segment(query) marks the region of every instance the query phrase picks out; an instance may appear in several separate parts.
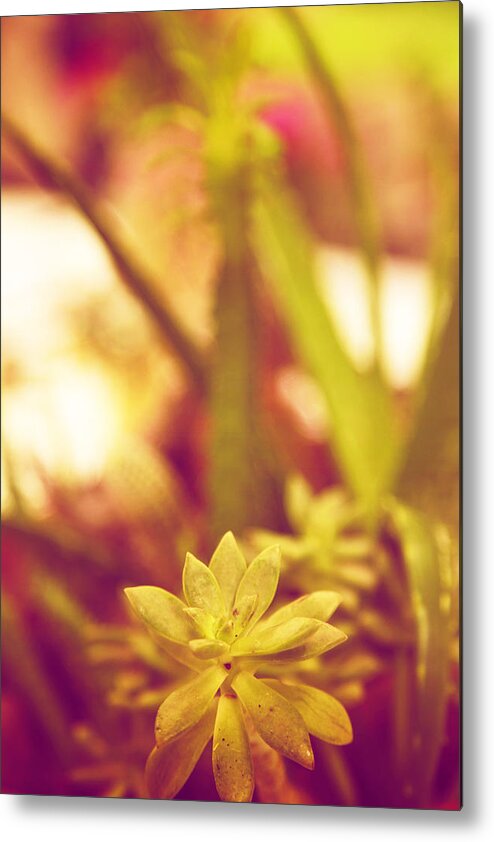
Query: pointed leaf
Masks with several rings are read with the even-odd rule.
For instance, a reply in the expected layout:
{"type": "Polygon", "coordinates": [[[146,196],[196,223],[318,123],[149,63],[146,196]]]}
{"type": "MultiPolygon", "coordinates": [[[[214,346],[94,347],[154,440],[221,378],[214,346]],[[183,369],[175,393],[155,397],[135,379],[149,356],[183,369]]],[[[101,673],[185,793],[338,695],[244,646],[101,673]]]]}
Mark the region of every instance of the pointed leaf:
{"type": "Polygon", "coordinates": [[[302,475],[296,474],[288,478],[285,491],[285,507],[289,521],[296,531],[302,533],[306,531],[306,527],[313,495],[309,485],[302,475]]]}
{"type": "Polygon", "coordinates": [[[259,734],[265,742],[277,751],[306,768],[313,769],[314,760],[309,736],[305,725],[301,716],[294,706],[281,695],[269,687],[265,683],[246,672],[242,672],[232,681],[232,686],[250,715],[259,734]]]}
{"type": "Polygon", "coordinates": [[[218,625],[218,619],[214,617],[211,613],[201,608],[193,608],[187,607],[185,610],[186,614],[192,618],[203,637],[213,638],[218,625]]]}
{"type": "Polygon", "coordinates": [[[216,638],[228,644],[230,644],[234,638],[234,623],[233,619],[228,619],[218,630],[216,638]]]}
{"type": "Polygon", "coordinates": [[[167,639],[152,630],[151,631],[151,638],[156,642],[158,646],[166,652],[179,663],[184,665],[198,672],[202,672],[204,668],[203,662],[195,657],[188,644],[178,643],[167,639]]]}
{"type": "Polygon", "coordinates": [[[193,621],[185,612],[186,607],[182,601],[172,594],[162,588],[151,586],[125,588],[125,593],[131,605],[138,617],[142,620],[152,629],[167,639],[181,643],[185,643],[197,636],[197,629],[193,621]]]}
{"type": "Polygon", "coordinates": [[[271,603],[275,595],[279,579],[281,558],[279,546],[275,545],[261,552],[251,563],[247,569],[238,587],[234,607],[234,613],[246,597],[257,596],[257,604],[248,625],[252,626],[264,613],[271,603]]]}
{"type": "Polygon", "coordinates": [[[190,641],[189,646],[196,657],[200,659],[207,659],[220,657],[222,655],[228,650],[228,645],[221,640],[198,639],[190,641]]]}
{"type": "Polygon", "coordinates": [[[213,768],[216,786],[219,796],[223,801],[242,802],[251,802],[254,786],[254,775],[249,742],[240,703],[237,698],[226,696],[220,696],[215,725],[213,741],[213,768]]]}
{"type": "Polygon", "coordinates": [[[366,372],[358,372],[340,341],[333,319],[320,292],[314,258],[313,238],[290,193],[281,186],[265,192],[254,214],[255,236],[259,260],[283,313],[284,320],[300,359],[316,379],[324,395],[331,418],[331,446],[346,480],[356,495],[372,510],[378,503],[380,497],[392,487],[400,461],[403,443],[393,409],[392,395],[376,368],[366,372]]]}
{"type": "Polygon", "coordinates": [[[295,617],[287,622],[274,626],[270,626],[261,630],[254,629],[251,635],[239,639],[232,647],[232,655],[238,656],[246,654],[261,655],[273,654],[294,648],[299,645],[316,631],[318,626],[318,621],[301,617],[295,617]]]}
{"type": "Polygon", "coordinates": [[[198,608],[210,613],[215,617],[219,617],[225,614],[225,606],[219,585],[214,575],[206,565],[190,553],[187,553],[183,573],[183,588],[185,597],[189,605],[193,608],[198,608]]]}
{"type": "Polygon", "coordinates": [[[323,622],[327,622],[341,602],[342,598],[340,594],[332,591],[317,591],[299,598],[277,610],[266,619],[262,621],[262,627],[277,625],[295,617],[301,617],[312,618],[323,622]]]}
{"type": "Polygon", "coordinates": [[[314,498],[310,509],[307,526],[307,531],[328,543],[332,543],[345,525],[355,517],[355,508],[349,504],[346,494],[340,489],[327,489],[314,498]]]}
{"type": "Polygon", "coordinates": [[[247,566],[243,555],[239,548],[233,533],[230,531],[223,536],[214,552],[210,562],[209,568],[216,578],[219,584],[224,600],[227,612],[231,610],[238,586],[247,568],[247,566]]]}
{"type": "Polygon", "coordinates": [[[257,529],[249,532],[249,539],[255,549],[261,550],[275,542],[279,546],[284,561],[289,560],[298,561],[308,557],[315,551],[314,541],[312,537],[304,536],[297,536],[281,534],[265,530],[257,529]]]}
{"type": "Polygon", "coordinates": [[[346,640],[347,636],[344,632],[329,624],[320,622],[311,636],[299,646],[292,649],[265,657],[272,663],[284,663],[288,661],[299,661],[318,656],[328,651],[346,640]]]}
{"type": "Polygon", "coordinates": [[[451,631],[450,627],[451,605],[451,547],[448,535],[421,513],[396,501],[390,501],[389,507],[396,533],[400,541],[415,615],[417,642],[413,675],[415,699],[414,715],[408,723],[408,734],[410,774],[418,803],[423,804],[428,802],[438,763],[444,735],[450,662],[451,631]]]}
{"type": "Polygon", "coordinates": [[[238,638],[244,631],[252,619],[258,603],[258,596],[255,594],[251,594],[243,597],[236,603],[232,613],[234,620],[234,628],[233,639],[238,638]]]}
{"type": "Polygon", "coordinates": [[[146,765],[145,774],[146,782],[150,798],[161,799],[169,799],[174,798],[184,785],[192,772],[209,740],[213,732],[218,700],[214,700],[210,705],[205,715],[191,728],[176,739],[161,746],[154,748],[149,757],[146,765]]]}
{"type": "Polygon", "coordinates": [[[337,745],[344,745],[350,743],[354,737],[351,723],[345,708],[333,697],[319,689],[304,685],[288,685],[273,679],[264,679],[267,684],[290,701],[297,709],[301,715],[309,732],[321,740],[337,745]]]}
{"type": "Polygon", "coordinates": [[[191,681],[171,693],[165,700],[160,707],[156,718],[155,731],[156,742],[158,746],[168,742],[191,727],[203,717],[211,701],[227,674],[226,670],[219,665],[215,665],[202,672],[191,681]]]}

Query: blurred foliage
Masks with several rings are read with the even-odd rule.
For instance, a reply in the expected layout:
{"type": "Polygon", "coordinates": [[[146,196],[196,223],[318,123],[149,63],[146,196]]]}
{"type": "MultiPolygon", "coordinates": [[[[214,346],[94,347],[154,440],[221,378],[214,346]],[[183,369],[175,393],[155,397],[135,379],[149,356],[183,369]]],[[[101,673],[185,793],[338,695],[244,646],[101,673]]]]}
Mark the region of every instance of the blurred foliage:
{"type": "Polygon", "coordinates": [[[36,316],[34,285],[27,294],[21,280],[37,273],[22,240],[9,267],[23,310],[10,329],[2,371],[7,421],[3,433],[3,791],[142,797],[169,797],[457,809],[459,780],[459,322],[458,165],[459,3],[446,2],[293,9],[142,13],[9,19],[3,29],[5,92],[3,179],[10,192],[36,184],[60,206],[71,200],[107,255],[85,263],[90,244],[54,220],[55,240],[46,238],[44,257],[69,253],[77,270],[64,268],[65,300],[50,262],[41,299],[56,303],[36,316]],[[412,270],[426,273],[429,293],[422,362],[415,380],[398,390],[386,373],[383,265],[389,251],[402,251],[412,270]],[[332,278],[321,277],[319,256],[326,249],[347,249],[364,294],[350,304],[370,330],[368,362],[357,365],[327,294],[332,278]],[[223,532],[234,529],[249,565],[230,536],[223,538],[208,567],[189,553],[182,582],[178,562],[187,550],[208,558],[223,532]],[[122,587],[152,634],[136,626],[121,596],[122,587]],[[341,598],[339,632],[326,623],[341,598]],[[282,547],[282,575],[276,599],[279,557],[272,544],[282,547]],[[346,644],[326,659],[323,652],[348,636],[346,644]],[[290,397],[281,387],[285,372],[292,372],[290,397]],[[212,768],[203,750],[213,734],[212,768]],[[261,619],[273,599],[274,613],[261,619]]]}
{"type": "MultiPolygon", "coordinates": [[[[435,88],[456,96],[459,67],[459,55],[450,53],[451,43],[458,44],[458,3],[449,2],[442,7],[425,8],[417,3],[406,6],[375,4],[368,9],[355,6],[304,8],[302,15],[321,53],[327,56],[341,80],[349,87],[364,75],[374,82],[382,81],[389,85],[390,66],[399,74],[406,74],[410,68],[423,70],[435,88]],[[373,35],[369,39],[370,27],[373,35]]],[[[294,37],[287,35],[286,26],[280,17],[265,12],[253,42],[254,56],[264,63],[279,69],[294,69],[300,67],[300,54],[294,37]]]]}

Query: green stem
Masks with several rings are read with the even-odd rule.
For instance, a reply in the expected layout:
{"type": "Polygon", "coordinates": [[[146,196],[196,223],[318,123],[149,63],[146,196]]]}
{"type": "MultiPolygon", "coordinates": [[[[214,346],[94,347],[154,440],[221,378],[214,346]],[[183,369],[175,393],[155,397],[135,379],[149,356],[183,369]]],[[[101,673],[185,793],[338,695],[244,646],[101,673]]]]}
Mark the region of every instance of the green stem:
{"type": "Polygon", "coordinates": [[[256,799],[261,803],[296,804],[310,804],[311,802],[307,797],[306,793],[288,778],[286,767],[283,757],[263,741],[248,721],[247,725],[252,758],[254,766],[256,799]]]}
{"type": "Polygon", "coordinates": [[[239,534],[248,525],[273,525],[273,503],[277,498],[261,431],[259,402],[258,317],[254,288],[257,268],[250,242],[253,166],[249,150],[250,139],[248,126],[234,124],[234,116],[227,110],[226,115],[214,113],[210,116],[210,142],[207,156],[210,196],[218,227],[223,250],[223,264],[219,275],[216,304],[216,343],[211,375],[211,398],[212,432],[210,478],[212,536],[216,541],[228,528],[239,534]]]}
{"type": "Polygon", "coordinates": [[[232,184],[224,186],[224,203],[216,209],[224,251],[224,260],[218,283],[216,306],[216,347],[211,378],[211,404],[213,423],[213,433],[211,453],[211,494],[213,529],[217,537],[229,528],[236,532],[241,531],[248,523],[251,498],[252,467],[249,456],[252,445],[252,423],[254,396],[254,328],[252,292],[251,263],[245,240],[246,208],[248,201],[245,179],[240,173],[232,184]]]}
{"type": "Polygon", "coordinates": [[[322,751],[323,758],[330,778],[337,791],[344,806],[356,806],[359,802],[355,782],[351,773],[350,767],[340,747],[325,744],[322,751]]]}

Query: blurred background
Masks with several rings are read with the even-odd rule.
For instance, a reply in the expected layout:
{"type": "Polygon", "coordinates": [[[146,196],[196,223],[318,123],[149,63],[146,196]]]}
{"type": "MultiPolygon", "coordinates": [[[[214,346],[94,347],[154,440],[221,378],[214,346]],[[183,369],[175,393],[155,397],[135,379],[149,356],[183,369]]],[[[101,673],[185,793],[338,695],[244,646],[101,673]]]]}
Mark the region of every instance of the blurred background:
{"type": "MultiPolygon", "coordinates": [[[[300,803],[457,809],[459,802],[458,532],[459,418],[459,3],[417,3],[386,5],[14,17],[2,19],[2,747],[2,792],[19,793],[146,797],[143,775],[158,704],[184,674],[155,648],[124,606],[123,587],[146,583],[179,592],[184,553],[190,549],[206,561],[223,532],[232,528],[249,556],[278,539],[284,552],[281,601],[318,588],[338,589],[345,598],[334,622],[350,634],[342,651],[305,666],[305,679],[343,700],[354,723],[354,744],[340,749],[318,744],[313,774],[283,761],[300,803]]],[[[179,797],[217,799],[207,750],[179,797]]],[[[270,800],[258,786],[254,801],[270,800]]]]}

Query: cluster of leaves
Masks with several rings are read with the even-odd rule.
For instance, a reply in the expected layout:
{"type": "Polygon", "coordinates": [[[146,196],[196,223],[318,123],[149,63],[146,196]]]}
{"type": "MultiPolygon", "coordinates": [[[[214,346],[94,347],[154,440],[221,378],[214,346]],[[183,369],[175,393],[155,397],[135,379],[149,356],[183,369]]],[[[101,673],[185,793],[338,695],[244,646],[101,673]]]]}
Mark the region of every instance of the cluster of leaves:
{"type": "Polygon", "coordinates": [[[276,546],[264,550],[248,566],[231,531],[221,539],[208,566],[188,553],[183,572],[184,602],[165,590],[152,587],[128,588],[126,593],[136,613],[146,624],[152,635],[168,653],[197,672],[197,676],[167,696],[158,711],[155,728],[156,746],[148,760],[146,772],[151,797],[171,798],[182,788],[209,740],[213,735],[213,769],[217,790],[223,801],[251,801],[254,791],[255,779],[249,744],[249,730],[253,729],[272,748],[310,770],[314,763],[309,733],[330,743],[342,745],[352,741],[352,728],[345,710],[335,698],[316,688],[269,678],[270,667],[283,667],[321,655],[345,640],[347,636],[327,622],[340,602],[339,594],[329,591],[320,591],[300,598],[264,617],[275,596],[280,572],[280,549],[276,546]]]}
{"type": "Polygon", "coordinates": [[[302,475],[294,475],[288,478],[285,489],[285,511],[292,534],[275,533],[258,529],[249,531],[249,543],[259,550],[276,540],[283,552],[284,568],[283,572],[285,585],[303,592],[308,586],[335,587],[344,598],[345,610],[355,612],[359,604],[359,592],[372,590],[376,583],[376,572],[373,566],[374,541],[363,523],[362,508],[350,498],[341,487],[330,488],[315,495],[302,475]]]}
{"type": "MultiPolygon", "coordinates": [[[[287,514],[293,533],[277,535],[263,530],[252,530],[249,535],[250,544],[259,548],[276,539],[284,550],[286,579],[294,590],[303,590],[308,583],[337,588],[344,593],[343,626],[350,636],[359,667],[359,680],[386,673],[396,673],[399,660],[406,677],[396,687],[396,737],[401,794],[407,789],[411,798],[424,803],[431,792],[440,752],[448,697],[458,692],[458,687],[449,681],[458,661],[458,635],[457,616],[458,574],[455,542],[446,526],[390,496],[383,499],[376,528],[370,530],[359,506],[347,499],[342,489],[329,489],[315,496],[301,477],[292,477],[285,490],[287,514]],[[414,719],[408,718],[413,705],[415,709],[414,719]]],[[[335,676],[322,664],[318,673],[334,686],[335,676]]],[[[347,659],[337,667],[344,673],[349,664],[347,659]]]]}

